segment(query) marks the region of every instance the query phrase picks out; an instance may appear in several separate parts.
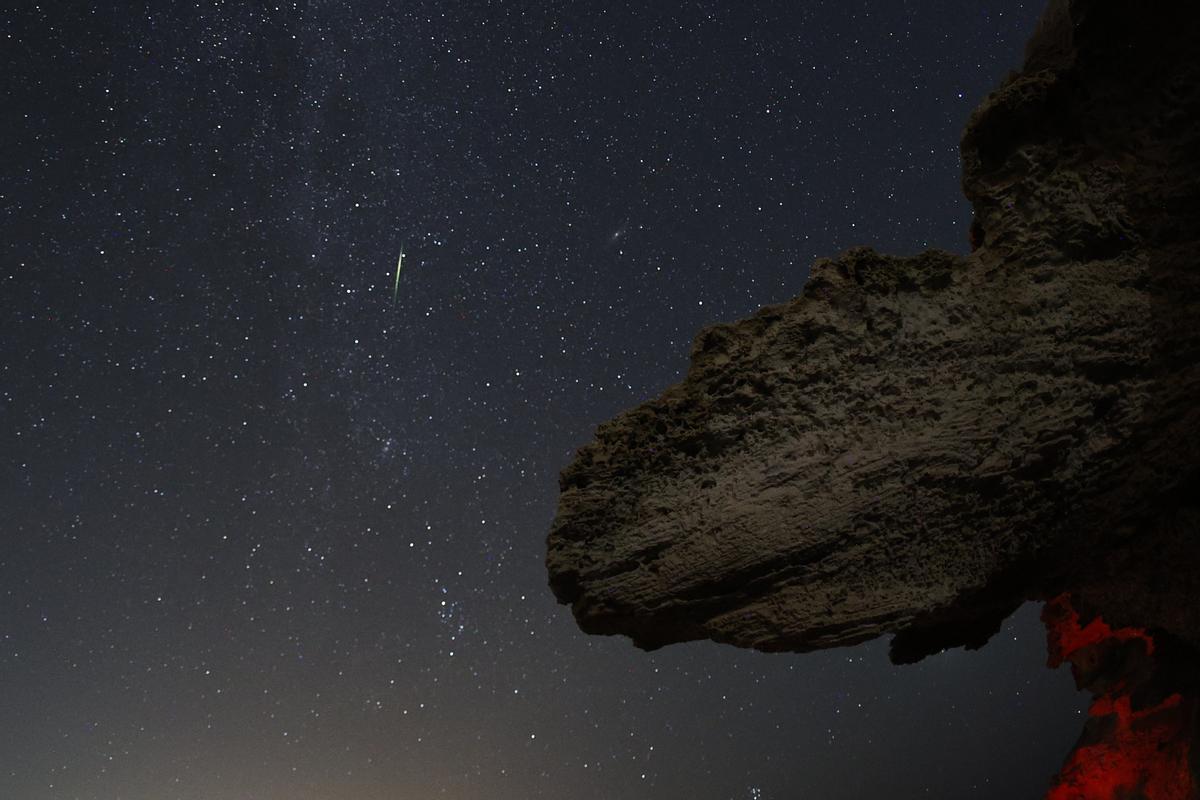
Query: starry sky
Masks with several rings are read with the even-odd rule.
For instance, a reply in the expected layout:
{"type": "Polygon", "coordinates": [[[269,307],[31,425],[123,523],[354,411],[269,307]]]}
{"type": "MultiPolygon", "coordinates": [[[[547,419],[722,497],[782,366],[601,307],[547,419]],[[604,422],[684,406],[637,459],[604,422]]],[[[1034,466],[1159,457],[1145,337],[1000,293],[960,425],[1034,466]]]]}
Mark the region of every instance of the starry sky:
{"type": "Polygon", "coordinates": [[[643,3],[325,0],[263,3],[18,4],[0,13],[0,798],[144,800],[525,800],[790,800],[794,798],[1037,797],[1078,734],[1084,702],[1066,673],[1048,671],[1037,608],[1022,609],[983,652],[954,651],[902,669],[888,664],[885,641],[807,656],[759,654],[700,642],[642,654],[623,639],[584,636],[546,588],[543,541],[556,507],[558,472],[602,420],[655,395],[682,375],[691,338],[705,324],[738,318],[799,293],[812,261],[859,243],[906,255],[932,246],[965,252],[970,211],[959,190],[958,138],[970,109],[1018,60],[1042,4],[1009,0],[643,3]],[[407,252],[396,299],[392,282],[401,245],[407,252]]]}

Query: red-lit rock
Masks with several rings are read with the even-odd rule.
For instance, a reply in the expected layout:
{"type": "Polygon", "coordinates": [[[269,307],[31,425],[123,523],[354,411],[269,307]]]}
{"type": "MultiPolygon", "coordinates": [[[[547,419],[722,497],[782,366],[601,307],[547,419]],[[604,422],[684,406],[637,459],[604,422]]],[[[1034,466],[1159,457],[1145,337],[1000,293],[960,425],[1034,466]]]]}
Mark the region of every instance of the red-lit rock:
{"type": "Polygon", "coordinates": [[[1193,767],[1193,749],[1197,739],[1197,677],[1194,669],[1181,669],[1177,659],[1164,664],[1153,639],[1146,631],[1130,628],[1113,629],[1097,616],[1084,625],[1065,594],[1047,603],[1042,616],[1047,628],[1051,668],[1069,661],[1078,686],[1095,694],[1083,735],[1047,795],[1047,800],[1111,800],[1141,798],[1145,800],[1191,800],[1199,796],[1200,782],[1193,767]]]}

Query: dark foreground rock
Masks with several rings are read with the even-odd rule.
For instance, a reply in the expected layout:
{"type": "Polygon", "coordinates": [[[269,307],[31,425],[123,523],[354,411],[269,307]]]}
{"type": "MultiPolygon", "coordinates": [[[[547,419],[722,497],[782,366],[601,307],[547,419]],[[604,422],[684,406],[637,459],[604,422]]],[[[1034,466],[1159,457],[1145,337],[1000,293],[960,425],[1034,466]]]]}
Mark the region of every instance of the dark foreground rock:
{"type": "MultiPolygon", "coordinates": [[[[704,329],[696,339],[687,378],[657,398],[601,426],[562,476],[560,506],[547,544],[550,584],[587,632],[626,634],[644,649],[702,637],[763,650],[802,651],[850,644],[893,633],[892,658],[903,663],[955,645],[981,646],[1020,602],[1068,595],[1074,612],[1117,629],[1137,629],[1156,644],[1154,671],[1200,674],[1200,243],[1200,11],[1193,3],[1052,0],[1027,50],[1026,63],[974,111],[963,138],[964,190],[976,209],[969,257],[934,251],[903,259],[860,248],[815,265],[801,296],[738,322],[704,329]]],[[[1173,791],[1115,784],[1106,791],[1056,784],[1054,797],[1197,798],[1196,754],[1187,750],[1187,785],[1173,791]]],[[[1195,733],[1196,693],[1180,679],[1178,713],[1191,718],[1181,729],[1195,733]]],[[[1130,690],[1129,721],[1152,701],[1130,690]]],[[[1120,729],[1089,726],[1087,744],[1120,729]]]]}

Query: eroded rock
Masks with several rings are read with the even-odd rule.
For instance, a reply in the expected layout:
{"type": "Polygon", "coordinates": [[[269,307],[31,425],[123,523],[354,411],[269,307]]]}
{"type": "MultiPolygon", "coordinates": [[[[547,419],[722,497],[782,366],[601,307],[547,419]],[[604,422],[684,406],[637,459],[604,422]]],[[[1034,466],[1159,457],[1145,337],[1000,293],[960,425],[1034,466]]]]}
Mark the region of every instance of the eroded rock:
{"type": "Polygon", "coordinates": [[[562,474],[560,506],[547,543],[550,584],[587,632],[625,634],[644,649],[701,637],[764,650],[803,650],[853,644],[890,632],[894,661],[910,661],[950,645],[980,646],[1019,603],[1069,593],[1083,613],[1172,642],[1172,659],[1200,671],[1200,544],[1200,316],[1200,9],[1189,3],[1136,4],[1114,0],[1052,0],[1028,47],[1026,62],[974,111],[963,138],[964,190],[975,208],[970,256],[933,251],[904,259],[861,248],[815,264],[801,296],[737,322],[704,329],[696,338],[687,377],[660,396],[604,424],[562,474]]]}

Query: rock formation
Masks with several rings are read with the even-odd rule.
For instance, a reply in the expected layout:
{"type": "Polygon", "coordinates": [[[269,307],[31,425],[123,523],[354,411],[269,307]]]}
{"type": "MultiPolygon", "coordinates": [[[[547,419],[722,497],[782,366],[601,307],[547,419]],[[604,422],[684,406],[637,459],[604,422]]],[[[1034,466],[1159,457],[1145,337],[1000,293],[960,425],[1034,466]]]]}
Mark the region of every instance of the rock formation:
{"type": "Polygon", "coordinates": [[[696,338],[686,379],[661,395],[603,425],[562,474],[560,506],[547,543],[551,587],[587,632],[626,634],[644,649],[702,637],[763,650],[802,651],[849,644],[892,633],[892,660],[911,661],[953,645],[981,646],[1021,602],[1058,598],[1047,616],[1053,660],[1071,660],[1081,683],[1098,694],[1089,728],[1050,797],[1200,798],[1195,741],[1200,656],[1200,371],[1200,10],[1192,3],[1135,4],[1126,0],[1052,0],[1027,48],[1025,63],[973,112],[962,141],[965,191],[975,210],[969,257],[934,251],[902,259],[859,248],[816,264],[800,296],[741,321],[704,329],[696,338]],[[1169,783],[1121,731],[1140,730],[1167,714],[1165,733],[1184,770],[1169,783]],[[1080,754],[1104,744],[1130,757],[1122,778],[1076,770],[1080,754]],[[1139,634],[1064,649],[1060,642],[1093,623],[1139,634]]]}

